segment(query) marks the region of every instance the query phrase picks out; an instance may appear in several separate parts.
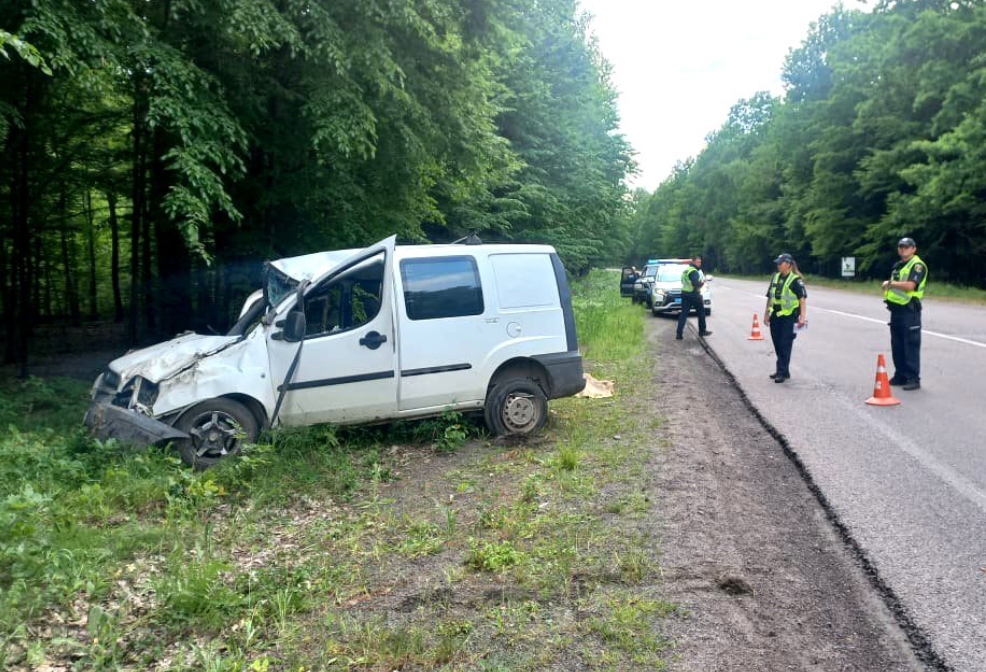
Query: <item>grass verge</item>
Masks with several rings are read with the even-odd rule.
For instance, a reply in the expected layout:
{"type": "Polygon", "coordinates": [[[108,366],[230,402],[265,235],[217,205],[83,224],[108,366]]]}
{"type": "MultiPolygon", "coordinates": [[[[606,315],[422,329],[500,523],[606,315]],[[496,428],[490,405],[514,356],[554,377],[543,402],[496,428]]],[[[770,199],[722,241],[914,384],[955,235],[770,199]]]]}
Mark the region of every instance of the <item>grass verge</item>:
{"type": "Polygon", "coordinates": [[[671,650],[661,620],[676,609],[651,593],[660,560],[646,487],[648,448],[660,426],[647,404],[653,393],[641,311],[620,301],[612,274],[597,271],[574,286],[578,328],[591,373],[617,381],[616,398],[555,400],[547,430],[535,440],[517,444],[493,442],[475,425],[457,415],[377,429],[338,430],[325,426],[279,434],[240,458],[203,473],[190,472],[167,450],[132,451],[88,439],[76,427],[85,403],[85,386],[66,380],[4,381],[1,401],[9,431],[0,441],[0,669],[182,670],[239,671],[292,670],[602,670],[662,669],[671,650]]]}

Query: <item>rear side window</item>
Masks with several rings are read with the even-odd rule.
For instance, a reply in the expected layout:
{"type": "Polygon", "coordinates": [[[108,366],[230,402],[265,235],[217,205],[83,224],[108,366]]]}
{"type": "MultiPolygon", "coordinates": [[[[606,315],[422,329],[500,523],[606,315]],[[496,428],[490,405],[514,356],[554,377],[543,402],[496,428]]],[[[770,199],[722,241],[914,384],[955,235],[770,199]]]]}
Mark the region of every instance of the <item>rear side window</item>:
{"type": "Polygon", "coordinates": [[[406,311],[410,320],[423,320],[478,315],[484,312],[483,294],[477,266],[474,258],[470,256],[453,256],[430,258],[408,259],[401,261],[401,271],[406,311]]]}
{"type": "Polygon", "coordinates": [[[497,254],[489,256],[494,271],[499,307],[504,310],[517,309],[558,307],[559,303],[559,292],[551,260],[548,254],[497,254]]]}

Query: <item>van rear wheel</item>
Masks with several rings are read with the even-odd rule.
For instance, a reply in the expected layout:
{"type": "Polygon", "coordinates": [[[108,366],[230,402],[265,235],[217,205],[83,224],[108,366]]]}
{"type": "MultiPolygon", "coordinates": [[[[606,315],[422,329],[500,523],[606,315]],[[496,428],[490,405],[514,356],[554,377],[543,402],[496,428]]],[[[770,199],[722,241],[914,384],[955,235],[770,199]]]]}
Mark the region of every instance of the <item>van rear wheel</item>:
{"type": "Polygon", "coordinates": [[[224,398],[216,398],[199,403],[184,413],[176,424],[177,428],[188,434],[190,438],[176,443],[183,462],[196,469],[205,469],[216,464],[225,457],[239,453],[243,444],[256,441],[259,431],[258,421],[250,410],[238,402],[224,398]]]}
{"type": "Polygon", "coordinates": [[[484,412],[486,423],[491,432],[500,437],[515,436],[527,436],[536,432],[543,426],[547,418],[547,398],[540,386],[528,379],[513,378],[498,382],[488,393],[484,412]]]}

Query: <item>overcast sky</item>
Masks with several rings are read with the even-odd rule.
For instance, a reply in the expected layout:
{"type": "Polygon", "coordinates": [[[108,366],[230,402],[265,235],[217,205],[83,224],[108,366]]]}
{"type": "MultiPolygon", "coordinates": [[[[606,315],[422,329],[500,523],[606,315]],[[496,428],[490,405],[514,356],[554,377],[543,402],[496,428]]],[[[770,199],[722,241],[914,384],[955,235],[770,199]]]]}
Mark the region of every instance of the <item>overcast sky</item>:
{"type": "MultiPolygon", "coordinates": [[[[653,191],[670,172],[676,162],[701,152],[706,134],[720,126],[734,103],[761,90],[782,93],[780,74],[786,54],[806,36],[810,23],[834,6],[834,0],[583,0],[581,5],[594,16],[593,27],[603,53],[614,67],[613,82],[620,93],[621,128],[637,152],[639,174],[632,183],[653,191]]],[[[846,6],[859,6],[852,0],[846,0],[846,6]]]]}

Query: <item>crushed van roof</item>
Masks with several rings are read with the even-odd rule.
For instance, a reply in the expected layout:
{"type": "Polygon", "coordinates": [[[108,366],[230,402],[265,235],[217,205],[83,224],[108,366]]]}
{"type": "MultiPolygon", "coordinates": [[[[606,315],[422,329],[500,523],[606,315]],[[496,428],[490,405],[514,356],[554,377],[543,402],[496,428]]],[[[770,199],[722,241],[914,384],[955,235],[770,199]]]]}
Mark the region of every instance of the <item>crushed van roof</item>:
{"type": "MultiPolygon", "coordinates": [[[[360,252],[362,249],[345,249],[320,252],[270,261],[270,265],[288,277],[298,280],[314,280],[321,277],[343,262],[360,252]]],[[[498,250],[509,248],[509,252],[537,252],[546,253],[555,252],[552,246],[527,244],[494,243],[478,245],[444,244],[396,245],[397,258],[407,257],[409,252],[422,252],[427,256],[455,251],[463,252],[494,248],[498,250]]]]}

